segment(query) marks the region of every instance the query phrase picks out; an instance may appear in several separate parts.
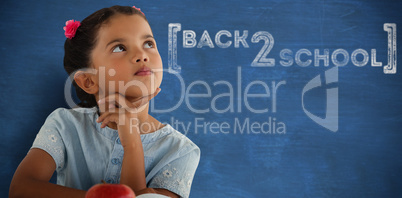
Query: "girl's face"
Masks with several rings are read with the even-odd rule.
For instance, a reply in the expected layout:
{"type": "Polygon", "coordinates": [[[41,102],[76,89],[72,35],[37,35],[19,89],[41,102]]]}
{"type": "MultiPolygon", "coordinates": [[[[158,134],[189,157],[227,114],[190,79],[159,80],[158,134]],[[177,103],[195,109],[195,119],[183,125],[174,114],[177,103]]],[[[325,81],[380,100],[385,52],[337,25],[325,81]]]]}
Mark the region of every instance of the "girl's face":
{"type": "Polygon", "coordinates": [[[96,75],[99,86],[99,94],[106,96],[113,93],[119,93],[126,96],[127,99],[133,99],[154,93],[161,83],[163,74],[163,68],[162,61],[155,42],[152,31],[148,23],[140,15],[131,15],[117,14],[109,19],[107,23],[102,25],[99,30],[97,39],[97,43],[91,54],[92,65],[97,71],[96,75]]]}

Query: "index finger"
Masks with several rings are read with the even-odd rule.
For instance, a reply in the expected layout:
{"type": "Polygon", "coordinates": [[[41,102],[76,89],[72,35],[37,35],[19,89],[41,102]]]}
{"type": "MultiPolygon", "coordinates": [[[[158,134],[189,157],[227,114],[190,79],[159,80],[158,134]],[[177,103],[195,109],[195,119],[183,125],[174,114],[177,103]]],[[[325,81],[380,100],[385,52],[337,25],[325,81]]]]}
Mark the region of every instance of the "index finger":
{"type": "Polygon", "coordinates": [[[119,105],[123,107],[127,107],[127,101],[125,97],[119,93],[113,93],[115,94],[111,94],[99,100],[98,101],[98,105],[99,105],[103,104],[107,102],[110,103],[115,102],[119,105]]]}

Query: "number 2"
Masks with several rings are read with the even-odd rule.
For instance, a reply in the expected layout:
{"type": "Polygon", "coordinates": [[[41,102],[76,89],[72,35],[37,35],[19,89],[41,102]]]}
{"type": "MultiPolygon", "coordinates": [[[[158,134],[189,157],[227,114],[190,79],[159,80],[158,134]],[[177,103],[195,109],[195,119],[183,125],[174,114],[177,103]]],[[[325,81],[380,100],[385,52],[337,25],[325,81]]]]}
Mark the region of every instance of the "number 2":
{"type": "Polygon", "coordinates": [[[266,57],[269,53],[273,47],[274,43],[274,39],[272,35],[268,32],[264,31],[259,31],[254,34],[250,42],[257,43],[261,40],[264,40],[265,42],[263,46],[251,64],[251,66],[256,67],[270,67],[275,66],[275,59],[273,58],[266,58],[266,57]]]}

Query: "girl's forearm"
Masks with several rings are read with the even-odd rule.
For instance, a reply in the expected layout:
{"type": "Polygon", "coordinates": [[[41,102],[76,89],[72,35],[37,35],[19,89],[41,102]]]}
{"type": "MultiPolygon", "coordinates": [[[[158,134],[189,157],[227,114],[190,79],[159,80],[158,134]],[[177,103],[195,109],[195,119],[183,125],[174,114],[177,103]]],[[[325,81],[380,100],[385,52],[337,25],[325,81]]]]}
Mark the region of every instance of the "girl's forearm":
{"type": "Polygon", "coordinates": [[[20,180],[11,185],[9,195],[10,198],[24,197],[31,198],[69,198],[85,198],[86,191],[70,188],[51,183],[32,179],[23,179],[25,180],[20,180]]]}
{"type": "Polygon", "coordinates": [[[120,183],[127,185],[132,188],[132,190],[136,193],[146,188],[145,172],[144,157],[142,144],[141,139],[139,133],[135,130],[130,132],[129,125],[124,126],[119,128],[119,133],[124,133],[129,135],[124,138],[130,137],[130,141],[125,141],[131,143],[129,144],[123,145],[124,151],[122,166],[121,172],[120,183]]]}

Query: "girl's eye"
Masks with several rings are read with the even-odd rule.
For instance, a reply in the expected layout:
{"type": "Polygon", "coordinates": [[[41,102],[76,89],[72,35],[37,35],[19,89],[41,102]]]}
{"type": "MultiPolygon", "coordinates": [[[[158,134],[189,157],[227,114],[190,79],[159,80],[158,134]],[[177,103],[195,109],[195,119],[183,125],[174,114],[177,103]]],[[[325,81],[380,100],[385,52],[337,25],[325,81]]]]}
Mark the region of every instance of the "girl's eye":
{"type": "Polygon", "coordinates": [[[113,51],[114,53],[119,52],[125,51],[125,48],[123,46],[119,45],[117,46],[113,49],[113,51]]]}
{"type": "Polygon", "coordinates": [[[154,47],[154,43],[151,41],[147,41],[144,45],[145,48],[153,48],[154,47]]]}

